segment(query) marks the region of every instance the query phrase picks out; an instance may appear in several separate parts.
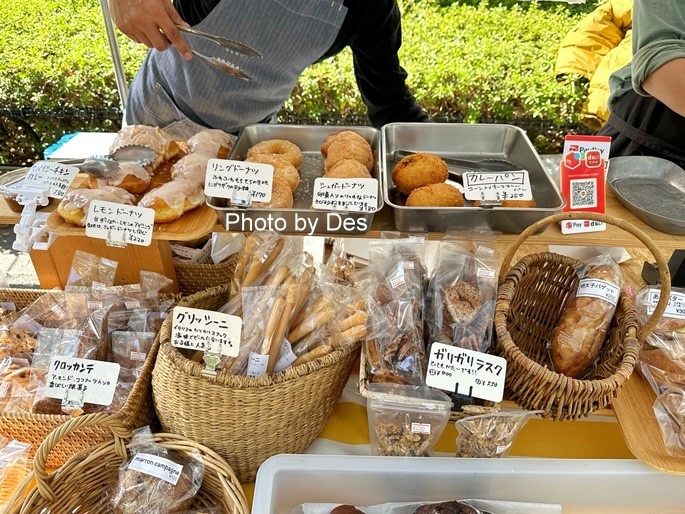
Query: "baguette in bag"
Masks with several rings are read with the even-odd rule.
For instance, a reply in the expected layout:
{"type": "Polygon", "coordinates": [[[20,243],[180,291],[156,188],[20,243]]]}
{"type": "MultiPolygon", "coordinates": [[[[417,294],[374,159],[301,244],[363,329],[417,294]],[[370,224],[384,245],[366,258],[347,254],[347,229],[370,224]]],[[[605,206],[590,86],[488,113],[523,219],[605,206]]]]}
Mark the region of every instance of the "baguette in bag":
{"type": "Polygon", "coordinates": [[[599,354],[607,333],[617,305],[623,280],[621,271],[617,263],[608,255],[604,255],[589,263],[586,272],[580,280],[576,294],[563,314],[559,323],[553,331],[550,352],[554,371],[573,378],[580,377],[583,373],[595,360],[599,354]]]}

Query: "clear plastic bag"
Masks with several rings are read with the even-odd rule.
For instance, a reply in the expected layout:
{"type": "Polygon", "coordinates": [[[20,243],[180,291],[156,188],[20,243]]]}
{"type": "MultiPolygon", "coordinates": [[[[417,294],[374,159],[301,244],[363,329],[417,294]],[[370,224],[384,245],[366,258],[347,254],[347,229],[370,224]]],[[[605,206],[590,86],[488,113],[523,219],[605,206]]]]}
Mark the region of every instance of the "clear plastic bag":
{"type": "Polygon", "coordinates": [[[685,457],[685,389],[681,388],[671,388],[657,396],[653,405],[653,410],[659,426],[667,452],[672,456],[681,458],[685,457]]]}
{"type": "Polygon", "coordinates": [[[66,285],[64,290],[83,290],[83,288],[89,289],[96,285],[105,286],[109,286],[113,285],[118,265],[116,261],[97,256],[80,250],[75,251],[66,285]]]}
{"type": "Polygon", "coordinates": [[[513,412],[498,412],[475,415],[459,419],[455,423],[458,433],[456,441],[457,445],[456,457],[483,458],[481,457],[499,458],[508,456],[512,445],[516,437],[525,424],[532,418],[544,412],[542,411],[515,411],[513,412]]]}
{"type": "Polygon", "coordinates": [[[424,457],[432,455],[434,446],[442,434],[448,422],[451,410],[451,400],[446,394],[426,386],[417,386],[383,383],[371,383],[368,388],[367,409],[371,447],[372,454],[383,456],[411,456],[424,457]]]}
{"type": "Polygon", "coordinates": [[[28,456],[31,445],[13,440],[8,440],[4,437],[0,437],[0,509],[4,509],[19,489],[25,479],[31,471],[28,456]]]}
{"type": "Polygon", "coordinates": [[[135,431],[129,447],[129,459],[120,465],[118,479],[109,498],[109,507],[114,514],[166,514],[187,510],[201,486],[204,475],[204,466],[200,452],[187,453],[168,449],[154,443],[148,426],[135,431]]]}

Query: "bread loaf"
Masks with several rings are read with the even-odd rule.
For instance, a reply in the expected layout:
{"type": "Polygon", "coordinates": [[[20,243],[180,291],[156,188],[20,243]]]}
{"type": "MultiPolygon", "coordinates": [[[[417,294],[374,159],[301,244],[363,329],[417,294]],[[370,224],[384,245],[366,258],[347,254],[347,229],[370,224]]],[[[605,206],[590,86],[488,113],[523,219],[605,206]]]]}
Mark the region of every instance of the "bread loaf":
{"type": "Polygon", "coordinates": [[[590,267],[580,282],[577,293],[563,314],[559,323],[553,330],[550,353],[554,371],[575,378],[579,377],[598,356],[610,325],[616,306],[622,282],[622,273],[614,260],[590,267]]]}

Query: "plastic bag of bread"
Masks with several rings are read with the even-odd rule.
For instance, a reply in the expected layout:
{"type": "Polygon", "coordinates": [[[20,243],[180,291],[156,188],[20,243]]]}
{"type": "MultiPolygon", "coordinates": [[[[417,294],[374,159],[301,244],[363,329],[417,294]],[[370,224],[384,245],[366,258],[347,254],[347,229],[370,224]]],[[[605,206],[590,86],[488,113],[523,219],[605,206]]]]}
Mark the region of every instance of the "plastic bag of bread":
{"type": "Polygon", "coordinates": [[[458,434],[456,441],[457,445],[456,457],[481,458],[499,458],[508,456],[515,438],[528,421],[544,411],[511,411],[509,412],[494,412],[468,416],[457,420],[455,424],[458,434]]]}
{"type": "Polygon", "coordinates": [[[623,277],[619,266],[609,254],[604,254],[593,259],[580,266],[577,271],[581,278],[573,298],[568,302],[559,322],[553,331],[549,351],[554,371],[573,378],[581,378],[599,355],[619,300],[623,277]]]}
{"type": "Polygon", "coordinates": [[[370,383],[367,410],[372,455],[389,456],[421,457],[432,456],[434,446],[442,434],[448,422],[451,410],[451,400],[444,392],[428,387],[386,383],[370,383]]]}
{"type": "Polygon", "coordinates": [[[685,456],[685,390],[681,387],[674,387],[668,389],[659,395],[655,400],[653,406],[653,410],[661,432],[666,449],[670,455],[681,458],[685,456]]]}
{"type": "Polygon", "coordinates": [[[368,377],[370,382],[390,382],[398,384],[419,385],[424,382],[425,360],[425,350],[422,321],[422,293],[412,281],[409,275],[410,270],[405,269],[404,260],[399,254],[393,254],[374,261],[367,269],[367,295],[366,302],[368,317],[368,336],[364,344],[368,377]]]}
{"type": "Polygon", "coordinates": [[[495,249],[495,241],[491,236],[482,234],[465,234],[451,234],[440,242],[437,252],[435,266],[428,287],[426,298],[428,315],[427,320],[430,341],[443,343],[475,351],[485,352],[491,346],[497,285],[497,270],[499,266],[499,256],[495,249]]]}
{"type": "Polygon", "coordinates": [[[170,450],[155,444],[149,427],[144,427],[135,431],[129,446],[129,459],[123,462],[119,468],[118,479],[109,493],[108,504],[110,511],[116,514],[162,514],[183,512],[188,509],[193,499],[201,487],[204,475],[204,466],[200,453],[195,451],[189,454],[180,451],[170,450]]]}
{"type": "Polygon", "coordinates": [[[31,445],[15,440],[10,440],[0,436],[0,509],[4,509],[12,499],[31,470],[28,456],[31,445]]]}

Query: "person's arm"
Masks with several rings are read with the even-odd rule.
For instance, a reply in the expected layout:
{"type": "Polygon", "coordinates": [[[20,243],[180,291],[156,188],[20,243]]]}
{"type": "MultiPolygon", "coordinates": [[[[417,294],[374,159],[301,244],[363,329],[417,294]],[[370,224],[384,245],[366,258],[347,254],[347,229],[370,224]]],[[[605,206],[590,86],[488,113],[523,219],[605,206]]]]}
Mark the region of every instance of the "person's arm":
{"type": "Polygon", "coordinates": [[[177,24],[188,26],[181,18],[170,0],[109,0],[111,16],[114,23],[127,37],[136,42],[143,43],[148,47],[162,51],[173,45],[185,59],[190,59],[192,55],[188,45],[177,28],[177,24]]]}
{"type": "Polygon", "coordinates": [[[416,101],[406,84],[407,73],[400,65],[398,54],[401,43],[401,28],[400,13],[395,0],[375,0],[367,3],[369,11],[380,12],[379,16],[368,15],[357,21],[361,27],[359,34],[350,44],[352,51],[356,79],[360,93],[367,107],[369,118],[373,125],[378,127],[391,122],[402,122],[427,121],[428,117],[416,101]]]}
{"type": "Polygon", "coordinates": [[[652,96],[660,101],[672,110],[682,116],[685,116],[685,74],[685,58],[680,58],[669,61],[648,75],[642,84],[642,88],[652,96]]]}
{"type": "Polygon", "coordinates": [[[685,3],[681,0],[635,0],[633,4],[633,47],[632,74],[633,88],[640,94],[653,96],[678,114],[685,116],[685,99],[682,94],[685,89],[685,3]]]}

